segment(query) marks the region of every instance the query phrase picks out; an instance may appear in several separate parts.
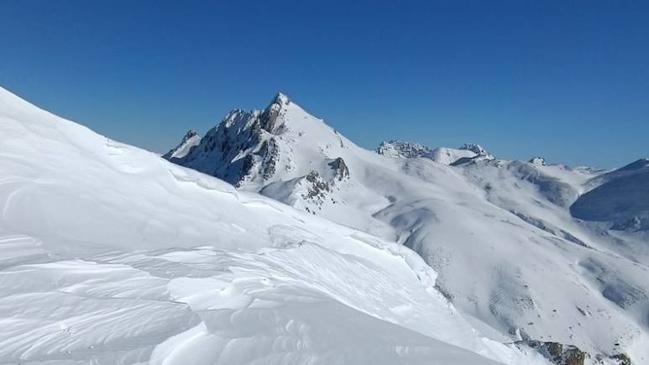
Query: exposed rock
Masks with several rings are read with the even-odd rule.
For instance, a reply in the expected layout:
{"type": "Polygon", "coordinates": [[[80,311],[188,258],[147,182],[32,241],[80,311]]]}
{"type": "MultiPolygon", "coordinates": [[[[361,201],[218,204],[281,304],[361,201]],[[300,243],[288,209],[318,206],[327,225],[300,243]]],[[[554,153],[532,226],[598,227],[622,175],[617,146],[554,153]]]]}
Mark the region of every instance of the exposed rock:
{"type": "MultiPolygon", "coordinates": [[[[213,128],[194,146],[186,153],[181,156],[167,154],[164,157],[173,162],[211,175],[222,179],[236,186],[240,186],[258,176],[264,179],[270,179],[276,172],[280,154],[278,143],[275,139],[277,134],[280,134],[284,127],[278,118],[290,102],[286,96],[280,93],[273,99],[268,107],[262,112],[258,111],[248,112],[238,109],[231,111],[218,126],[213,128]]],[[[197,136],[196,132],[190,130],[183,140],[191,140],[197,136]]]]}
{"type": "Polygon", "coordinates": [[[516,342],[517,345],[526,345],[536,350],[537,351],[554,364],[559,365],[584,365],[588,354],[575,346],[562,344],[557,342],[547,342],[532,340],[525,340],[516,342]]]}
{"type": "Polygon", "coordinates": [[[478,155],[484,156],[488,155],[488,152],[481,146],[477,144],[467,143],[466,143],[459,147],[460,150],[466,150],[471,151],[477,154],[478,155]]]}
{"type": "Polygon", "coordinates": [[[271,103],[264,111],[259,118],[261,128],[268,132],[272,134],[277,134],[282,130],[283,125],[277,124],[277,120],[283,108],[290,103],[290,102],[287,96],[279,92],[275,97],[271,103]]]}
{"type": "Polygon", "coordinates": [[[534,156],[536,157],[532,157],[528,162],[534,165],[541,166],[546,166],[546,162],[545,158],[538,156],[534,156]]]}
{"type": "Polygon", "coordinates": [[[617,361],[617,364],[620,365],[632,365],[631,359],[625,354],[619,353],[621,354],[616,354],[609,357],[611,359],[617,361]]]}
{"type": "Polygon", "coordinates": [[[320,198],[320,200],[325,199],[325,193],[330,191],[330,184],[322,179],[317,171],[312,171],[304,177],[309,184],[307,191],[302,198],[314,200],[314,198],[320,198]]]}
{"type": "Polygon", "coordinates": [[[349,170],[343,159],[340,156],[327,164],[334,170],[334,176],[338,181],[342,181],[344,179],[349,178],[349,170]]]}
{"type": "Polygon", "coordinates": [[[377,149],[377,153],[390,157],[412,158],[423,157],[431,158],[433,150],[426,146],[416,143],[406,142],[397,140],[383,141],[377,149]]]}

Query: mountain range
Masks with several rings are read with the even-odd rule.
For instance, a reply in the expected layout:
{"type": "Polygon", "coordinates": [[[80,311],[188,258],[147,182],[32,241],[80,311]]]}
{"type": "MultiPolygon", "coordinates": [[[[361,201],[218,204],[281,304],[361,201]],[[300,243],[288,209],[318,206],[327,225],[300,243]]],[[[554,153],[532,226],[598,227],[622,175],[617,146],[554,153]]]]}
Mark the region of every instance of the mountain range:
{"type": "Polygon", "coordinates": [[[613,171],[548,163],[540,156],[524,161],[501,160],[476,143],[456,148],[435,148],[399,141],[383,142],[374,152],[360,147],[280,93],[261,111],[234,110],[203,136],[191,129],[177,146],[162,156],[117,142],[36,107],[0,88],[0,168],[1,172],[0,267],[0,363],[95,364],[558,364],[642,364],[649,360],[649,160],[641,159],[613,171]]]}

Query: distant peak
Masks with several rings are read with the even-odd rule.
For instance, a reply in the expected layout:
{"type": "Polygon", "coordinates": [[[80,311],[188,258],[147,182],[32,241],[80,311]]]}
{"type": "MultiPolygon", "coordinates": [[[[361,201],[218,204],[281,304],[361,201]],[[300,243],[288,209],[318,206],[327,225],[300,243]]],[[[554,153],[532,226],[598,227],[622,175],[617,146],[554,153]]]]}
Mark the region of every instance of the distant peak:
{"type": "Polygon", "coordinates": [[[428,157],[432,152],[432,150],[426,146],[420,144],[396,140],[390,140],[388,141],[383,141],[378,147],[376,151],[379,154],[391,157],[403,157],[407,158],[424,157],[428,157]]]}
{"type": "Polygon", "coordinates": [[[477,144],[470,143],[466,143],[459,147],[460,150],[467,150],[475,153],[478,155],[488,155],[488,153],[481,145],[477,144]]]}
{"type": "Polygon", "coordinates": [[[186,141],[193,137],[198,136],[198,132],[192,129],[191,129],[187,131],[183,138],[183,141],[186,141]]]}
{"type": "Polygon", "coordinates": [[[534,156],[536,157],[532,157],[528,162],[534,165],[540,166],[544,166],[546,165],[546,161],[545,158],[538,156],[534,156]]]}

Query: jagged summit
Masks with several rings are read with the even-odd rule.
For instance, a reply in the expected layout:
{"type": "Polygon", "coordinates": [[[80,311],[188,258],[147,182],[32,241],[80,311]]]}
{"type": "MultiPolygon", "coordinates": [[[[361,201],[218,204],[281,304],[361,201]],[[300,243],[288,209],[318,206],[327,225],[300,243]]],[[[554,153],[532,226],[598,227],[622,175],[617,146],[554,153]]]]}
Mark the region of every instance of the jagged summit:
{"type": "Polygon", "coordinates": [[[534,156],[536,157],[532,157],[528,162],[534,165],[539,166],[545,166],[546,164],[546,159],[540,156],[534,156]]]}
{"type": "Polygon", "coordinates": [[[289,97],[279,91],[269,105],[262,113],[259,118],[259,122],[262,129],[272,134],[277,134],[281,131],[283,127],[283,123],[278,122],[278,118],[284,113],[286,112],[286,108],[290,103],[289,97]]]}
{"type": "Polygon", "coordinates": [[[466,143],[459,147],[460,150],[465,150],[473,152],[478,155],[484,156],[488,155],[488,153],[481,145],[477,144],[470,143],[466,143]]]}
{"type": "Polygon", "coordinates": [[[487,159],[488,160],[495,159],[483,147],[477,144],[465,144],[457,149],[443,147],[433,148],[417,143],[407,142],[396,140],[389,140],[381,143],[376,150],[377,153],[388,157],[397,158],[427,158],[442,164],[455,166],[474,161],[487,159]]]}
{"type": "Polygon", "coordinates": [[[377,148],[377,153],[390,157],[414,158],[419,157],[430,157],[432,153],[432,149],[421,144],[396,140],[383,141],[377,148]]]}
{"type": "Polygon", "coordinates": [[[176,155],[168,154],[164,157],[175,163],[192,168],[227,181],[238,187],[248,187],[253,191],[279,179],[293,179],[303,177],[316,170],[322,178],[332,179],[331,166],[326,164],[339,158],[342,166],[346,166],[342,150],[353,148],[353,144],[345,139],[319,119],[312,116],[290,100],[286,94],[279,92],[271,100],[267,107],[262,110],[244,111],[238,108],[228,113],[222,122],[207,132],[204,138],[188,153],[184,154],[178,159],[176,155]]]}

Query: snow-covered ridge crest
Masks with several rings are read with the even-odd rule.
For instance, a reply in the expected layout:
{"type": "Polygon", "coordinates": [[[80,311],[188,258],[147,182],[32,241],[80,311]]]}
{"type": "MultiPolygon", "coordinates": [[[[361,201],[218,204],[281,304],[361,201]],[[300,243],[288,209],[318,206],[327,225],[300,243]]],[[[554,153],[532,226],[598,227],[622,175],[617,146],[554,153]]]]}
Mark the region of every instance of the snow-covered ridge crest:
{"type": "Polygon", "coordinates": [[[491,160],[495,158],[490,154],[480,145],[468,143],[463,145],[456,149],[444,147],[433,148],[417,143],[394,140],[382,142],[377,149],[378,154],[394,158],[427,158],[439,163],[447,165],[458,164],[479,160],[491,160]]]}
{"type": "Polygon", "coordinates": [[[180,159],[186,156],[191,150],[191,149],[199,144],[201,139],[200,135],[194,129],[190,129],[183,137],[180,143],[174,148],[170,150],[170,151],[163,155],[163,158],[170,160],[171,159],[180,159]]]}

